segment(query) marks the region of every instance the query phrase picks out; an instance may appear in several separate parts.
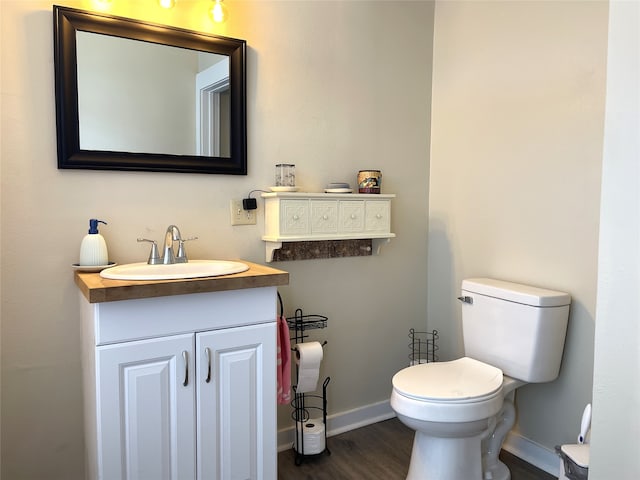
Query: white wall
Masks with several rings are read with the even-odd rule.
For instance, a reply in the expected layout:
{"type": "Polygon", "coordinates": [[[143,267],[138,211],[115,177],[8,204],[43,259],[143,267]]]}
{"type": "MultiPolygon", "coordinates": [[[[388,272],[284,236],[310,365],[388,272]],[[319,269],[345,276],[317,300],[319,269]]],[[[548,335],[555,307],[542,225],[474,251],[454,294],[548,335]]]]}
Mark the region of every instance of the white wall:
{"type": "Polygon", "coordinates": [[[603,132],[607,19],[607,2],[542,2],[438,1],[435,8],[429,240],[428,325],[441,331],[443,358],[451,358],[462,354],[459,308],[455,299],[463,277],[488,276],[570,292],[573,300],[560,379],[548,384],[523,386],[517,393],[518,415],[516,431],[527,439],[550,450],[557,444],[575,442],[583,407],[591,398],[594,325],[596,293],[600,179],[603,132]]]}
{"type": "Polygon", "coordinates": [[[597,319],[595,342],[595,359],[591,456],[589,478],[593,480],[625,479],[640,478],[640,461],[637,442],[640,430],[640,337],[638,293],[640,289],[640,92],[640,3],[614,1],[610,5],[606,116],[603,167],[597,319]]]}
{"type": "MultiPolygon", "coordinates": [[[[79,245],[91,216],[110,222],[100,230],[109,244],[111,259],[122,263],[146,259],[147,248],[134,240],[141,236],[159,239],[168,224],[177,223],[185,236],[197,235],[201,239],[189,245],[190,256],[264,261],[264,249],[260,236],[264,226],[230,227],[228,201],[272,184],[275,164],[284,161],[297,164],[298,183],[308,191],[319,191],[328,181],[355,181],[358,169],[379,168],[384,172],[383,191],[399,194],[392,208],[392,228],[398,236],[376,257],[290,262],[275,265],[291,272],[291,285],[282,291],[289,315],[299,306],[307,312],[329,315],[330,325],[320,337],[328,339],[325,373],[332,376],[328,409],[333,413],[389,399],[391,375],[406,363],[407,328],[425,326],[427,203],[432,21],[433,4],[424,2],[291,2],[265,1],[229,2],[230,19],[223,27],[213,27],[205,13],[210,1],[180,1],[173,11],[161,11],[152,1],[104,2],[116,14],[246,39],[248,43],[248,126],[249,174],[245,177],[232,176],[56,170],[51,1],[1,1],[1,166],[2,396],[2,475],[9,479],[76,480],[84,475],[79,336],[79,301],[70,266],[77,261],[79,245]]],[[[92,9],[89,0],[58,3],[92,9]]],[[[288,421],[288,411],[280,409],[281,422],[288,421]]]]}

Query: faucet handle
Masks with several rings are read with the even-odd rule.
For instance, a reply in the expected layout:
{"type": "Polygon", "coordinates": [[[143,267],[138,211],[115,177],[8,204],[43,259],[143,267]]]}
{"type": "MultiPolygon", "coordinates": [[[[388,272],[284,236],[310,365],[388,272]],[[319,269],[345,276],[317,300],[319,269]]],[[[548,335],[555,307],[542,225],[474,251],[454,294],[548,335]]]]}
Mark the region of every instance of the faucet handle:
{"type": "Polygon", "coordinates": [[[176,258],[176,263],[187,263],[188,261],[185,248],[184,247],[184,243],[187,241],[191,241],[196,240],[199,238],[197,237],[189,237],[191,238],[184,239],[180,239],[178,240],[179,244],[178,250],[176,258]]]}
{"type": "Polygon", "coordinates": [[[163,263],[158,251],[157,241],[143,238],[138,238],[136,242],[148,242],[152,244],[150,254],[147,263],[153,265],[163,263]]]}

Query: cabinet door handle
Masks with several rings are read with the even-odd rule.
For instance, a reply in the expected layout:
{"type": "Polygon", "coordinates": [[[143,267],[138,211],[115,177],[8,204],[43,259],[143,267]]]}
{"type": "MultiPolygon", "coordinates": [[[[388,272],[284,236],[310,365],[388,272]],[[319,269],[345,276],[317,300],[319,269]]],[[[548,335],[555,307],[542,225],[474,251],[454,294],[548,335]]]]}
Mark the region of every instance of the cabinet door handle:
{"type": "Polygon", "coordinates": [[[188,362],[188,353],[186,350],[182,352],[182,355],[185,367],[185,372],[183,384],[186,387],[188,384],[189,375],[188,362]]]}
{"type": "Polygon", "coordinates": [[[211,379],[211,351],[207,346],[205,349],[205,354],[207,358],[207,375],[205,381],[206,383],[210,383],[211,379]]]}

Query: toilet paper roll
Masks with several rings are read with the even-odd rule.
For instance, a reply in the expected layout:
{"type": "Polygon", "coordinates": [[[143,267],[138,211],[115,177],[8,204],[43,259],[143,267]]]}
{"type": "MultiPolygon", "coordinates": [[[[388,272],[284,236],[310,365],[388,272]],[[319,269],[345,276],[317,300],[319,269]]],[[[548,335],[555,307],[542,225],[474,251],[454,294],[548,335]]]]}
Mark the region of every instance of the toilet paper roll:
{"type": "Polygon", "coordinates": [[[298,375],[296,393],[302,393],[311,392],[316,390],[319,374],[320,365],[323,358],[323,350],[322,345],[318,342],[297,343],[296,363],[298,364],[298,375]]]}
{"type": "Polygon", "coordinates": [[[321,418],[317,418],[315,419],[310,419],[305,422],[296,422],[296,427],[298,430],[294,443],[294,447],[297,452],[304,455],[312,455],[322,453],[325,449],[326,444],[325,437],[325,426],[321,418]]]}

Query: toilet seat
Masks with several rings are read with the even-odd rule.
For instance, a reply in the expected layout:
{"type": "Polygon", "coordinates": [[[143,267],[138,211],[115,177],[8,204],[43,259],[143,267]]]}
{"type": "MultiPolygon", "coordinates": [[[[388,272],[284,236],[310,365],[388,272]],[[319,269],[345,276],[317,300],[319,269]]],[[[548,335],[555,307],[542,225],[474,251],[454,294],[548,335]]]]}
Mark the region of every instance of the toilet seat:
{"type": "Polygon", "coordinates": [[[408,367],[395,374],[392,380],[393,388],[391,402],[396,412],[419,420],[441,422],[465,422],[478,420],[495,415],[501,408],[503,400],[503,375],[501,369],[467,357],[447,362],[441,362],[422,364],[408,367]]]}
{"type": "Polygon", "coordinates": [[[451,361],[421,364],[405,368],[394,376],[392,382],[394,388],[403,395],[417,400],[465,403],[477,401],[487,396],[491,396],[502,387],[503,377],[501,370],[485,363],[466,357],[451,361]]]}

